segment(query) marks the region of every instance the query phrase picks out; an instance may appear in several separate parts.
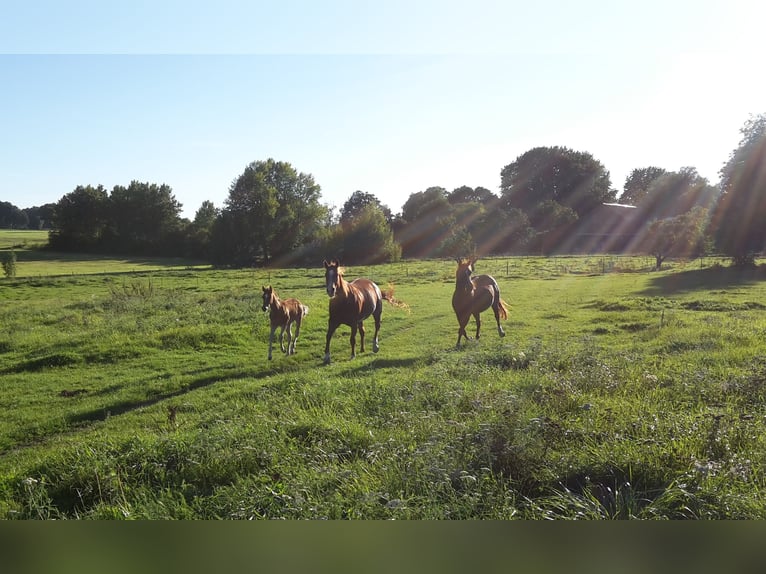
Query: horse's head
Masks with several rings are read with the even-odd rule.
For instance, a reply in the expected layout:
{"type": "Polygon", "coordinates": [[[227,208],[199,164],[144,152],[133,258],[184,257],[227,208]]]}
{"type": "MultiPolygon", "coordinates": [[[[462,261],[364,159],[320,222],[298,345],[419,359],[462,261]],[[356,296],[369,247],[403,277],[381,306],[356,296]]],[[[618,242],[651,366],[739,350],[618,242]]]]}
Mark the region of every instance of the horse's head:
{"type": "Polygon", "coordinates": [[[272,286],[264,287],[262,286],[262,292],[263,301],[262,310],[264,311],[268,310],[269,306],[271,305],[274,292],[272,286]]]}
{"type": "Polygon", "coordinates": [[[471,281],[471,276],[474,271],[473,265],[477,259],[469,258],[461,258],[456,260],[458,267],[456,271],[456,288],[460,288],[469,291],[473,289],[473,285],[471,281]]]}
{"type": "Polygon", "coordinates": [[[336,290],[340,288],[342,272],[338,259],[334,259],[329,262],[325,261],[324,260],[326,289],[328,296],[334,297],[336,290]]]}

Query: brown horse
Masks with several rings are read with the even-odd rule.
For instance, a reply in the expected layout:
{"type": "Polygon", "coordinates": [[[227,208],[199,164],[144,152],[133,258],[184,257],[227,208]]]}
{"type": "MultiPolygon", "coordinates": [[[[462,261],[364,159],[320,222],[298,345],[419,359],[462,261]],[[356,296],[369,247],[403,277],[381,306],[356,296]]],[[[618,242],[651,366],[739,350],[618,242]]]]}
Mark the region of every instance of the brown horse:
{"type": "Polygon", "coordinates": [[[500,318],[507,319],[507,305],[500,297],[499,286],[493,277],[489,275],[471,276],[474,270],[473,266],[477,258],[457,259],[458,267],[456,273],[455,289],[452,300],[452,307],[456,314],[459,325],[458,337],[456,346],[459,347],[462,336],[469,340],[465,328],[473,314],[476,324],[476,339],[479,339],[481,326],[480,313],[491,307],[494,313],[500,337],[504,337],[505,333],[500,324],[500,318]]]}
{"type": "Polygon", "coordinates": [[[342,324],[350,326],[351,330],[350,342],[351,348],[351,358],[355,357],[355,342],[357,330],[360,334],[360,351],[364,353],[365,330],[362,322],[372,315],[375,323],[375,330],[373,342],[373,352],[377,353],[379,349],[378,335],[380,328],[382,309],[382,301],[389,298],[383,295],[377,285],[369,279],[363,278],[358,278],[349,283],[342,277],[343,269],[336,258],[330,262],[324,261],[326,290],[330,298],[329,307],[329,317],[324,360],[325,365],[330,363],[330,342],[335,331],[342,324]]]}
{"type": "Polygon", "coordinates": [[[268,354],[268,360],[272,360],[272,349],[276,328],[281,328],[279,338],[281,351],[290,355],[295,353],[295,345],[299,337],[302,320],[309,312],[309,308],[298,300],[293,298],[280,300],[273,288],[270,286],[262,287],[263,295],[263,311],[269,310],[271,327],[268,354]],[[285,349],[283,338],[285,330],[287,330],[287,349],[285,349]],[[292,323],[296,324],[295,339],[292,338],[292,323]]]}

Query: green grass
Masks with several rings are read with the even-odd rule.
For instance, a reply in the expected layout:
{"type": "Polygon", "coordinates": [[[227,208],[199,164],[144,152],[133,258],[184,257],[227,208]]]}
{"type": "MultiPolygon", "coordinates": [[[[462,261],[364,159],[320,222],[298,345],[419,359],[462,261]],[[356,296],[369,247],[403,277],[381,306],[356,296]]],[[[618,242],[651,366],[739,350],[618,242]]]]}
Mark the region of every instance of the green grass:
{"type": "Polygon", "coordinates": [[[0,250],[13,249],[30,249],[45,246],[48,241],[48,230],[27,230],[5,229],[0,229],[0,250]]]}
{"type": "Polygon", "coordinates": [[[321,269],[224,270],[180,268],[139,272],[125,263],[124,272],[57,274],[0,280],[0,409],[0,516],[6,518],[340,518],[460,519],[765,518],[763,462],[766,458],[766,280],[763,267],[744,274],[713,261],[672,262],[664,272],[649,272],[650,259],[601,257],[529,258],[479,260],[478,271],[494,274],[511,309],[500,340],[489,313],[483,314],[482,337],[456,350],[457,324],[449,304],[454,284],[454,262],[428,261],[348,268],[348,277],[369,276],[383,286],[391,282],[409,309],[384,307],[380,352],[349,357],[348,328],[340,328],[332,342],[332,365],[322,366],[328,306],[321,269]],[[267,362],[268,319],[260,309],[260,286],[271,283],[282,297],[297,297],[310,307],[294,357],[278,353],[267,362]]]}
{"type": "Polygon", "coordinates": [[[48,243],[48,231],[0,229],[0,257],[3,252],[13,251],[17,256],[16,277],[47,278],[62,275],[115,274],[124,274],[130,272],[141,272],[178,269],[210,269],[209,265],[198,261],[176,258],[113,256],[79,253],[67,253],[53,252],[43,249],[48,243]]]}

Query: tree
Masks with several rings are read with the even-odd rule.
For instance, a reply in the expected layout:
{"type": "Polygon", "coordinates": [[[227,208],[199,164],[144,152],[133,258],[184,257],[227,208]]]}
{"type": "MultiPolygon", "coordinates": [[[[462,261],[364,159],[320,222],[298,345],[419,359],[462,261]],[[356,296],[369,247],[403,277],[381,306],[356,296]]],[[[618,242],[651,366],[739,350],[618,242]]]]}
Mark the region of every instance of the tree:
{"type": "Polygon", "coordinates": [[[388,223],[392,221],[393,216],[391,210],[380,202],[376,196],[370,193],[356,190],[344,204],[341,210],[340,217],[340,221],[341,225],[349,225],[355,217],[357,217],[367,206],[372,205],[378,207],[383,213],[388,223]]]}
{"type": "Polygon", "coordinates": [[[339,255],[342,261],[355,264],[372,264],[397,261],[401,258],[401,248],[394,239],[394,235],[382,209],[371,203],[362,208],[346,225],[338,225],[335,233],[328,246],[329,250],[334,254],[339,255]]]}
{"type": "Polygon", "coordinates": [[[146,182],[139,182],[134,180],[126,187],[117,185],[113,188],[108,203],[108,226],[104,234],[104,246],[109,250],[120,253],[163,255],[178,255],[181,249],[178,233],[182,223],[179,216],[182,206],[175,198],[170,187],[164,183],[160,185],[146,182]]]}
{"type": "Polygon", "coordinates": [[[429,187],[424,191],[411,194],[403,206],[401,215],[402,221],[397,227],[397,241],[401,244],[405,256],[412,257],[428,257],[433,255],[449,233],[443,226],[444,218],[451,215],[451,207],[447,199],[447,191],[441,187],[429,187]]]}
{"type": "Polygon", "coordinates": [[[193,222],[194,225],[201,229],[210,230],[219,214],[219,211],[211,201],[205,200],[195,214],[193,222]]]}
{"type": "Polygon", "coordinates": [[[476,187],[475,189],[468,186],[462,186],[455,189],[446,196],[450,204],[454,205],[462,203],[472,203],[489,204],[498,197],[489,190],[483,187],[476,187]]]}
{"type": "Polygon", "coordinates": [[[28,218],[27,229],[50,229],[52,224],[54,211],[57,204],[49,203],[41,206],[36,206],[24,209],[23,211],[27,216],[28,218]]]}
{"type": "Polygon", "coordinates": [[[572,231],[572,224],[578,220],[578,216],[573,209],[562,205],[554,200],[546,200],[538,205],[535,214],[534,226],[537,234],[533,239],[535,249],[547,254],[555,252],[565,243],[566,235],[572,231]]]}
{"type": "Polygon", "coordinates": [[[226,222],[225,226],[216,224],[212,241],[218,244],[214,250],[223,261],[249,265],[259,262],[268,263],[276,257],[287,257],[293,250],[315,238],[326,216],[327,208],[319,203],[320,189],[311,175],[297,172],[289,163],[269,160],[252,162],[232,184],[219,222],[226,222]]]}
{"type": "Polygon", "coordinates": [[[673,217],[687,212],[696,207],[708,208],[716,201],[718,190],[709,184],[708,180],[700,175],[694,167],[685,167],[677,172],[665,172],[659,175],[651,182],[643,195],[635,205],[639,208],[640,217],[646,221],[673,217]]]}
{"type": "Polygon", "coordinates": [[[28,219],[26,213],[14,205],[8,202],[0,201],[0,228],[23,229],[27,227],[28,219]]]}
{"type": "Polygon", "coordinates": [[[754,264],[755,253],[762,252],[766,246],[766,163],[766,113],[750,118],[741,129],[742,138],[738,147],[732,152],[728,161],[721,170],[721,196],[713,212],[712,227],[717,247],[724,253],[732,257],[735,264],[741,266],[754,264]]]}
{"type": "Polygon", "coordinates": [[[210,244],[213,231],[216,221],[221,212],[216,208],[212,202],[205,200],[195,214],[194,220],[186,228],[186,256],[198,258],[206,258],[210,256],[210,244]]]}
{"type": "Polygon", "coordinates": [[[631,173],[627,176],[624,184],[623,191],[619,198],[620,203],[637,206],[643,200],[652,184],[657,178],[666,173],[665,168],[653,167],[638,168],[633,169],[631,173]]]}
{"type": "Polygon", "coordinates": [[[642,241],[642,247],[646,252],[655,257],[655,270],[660,270],[662,264],[668,256],[681,257],[691,257],[700,254],[704,248],[705,230],[708,218],[708,209],[701,207],[696,207],[686,213],[670,218],[659,219],[652,222],[645,231],[642,241]]]}
{"type": "Polygon", "coordinates": [[[51,248],[67,251],[77,250],[88,251],[99,250],[107,223],[109,197],[104,187],[100,185],[95,187],[89,185],[76,187],[73,191],[63,196],[55,206],[49,241],[51,248]]]}
{"type": "Polygon", "coordinates": [[[1,263],[4,273],[7,278],[12,278],[16,276],[17,266],[16,268],[17,258],[16,253],[12,250],[8,251],[4,251],[0,253],[0,259],[1,263]]]}
{"type": "Polygon", "coordinates": [[[525,152],[512,163],[504,167],[501,172],[501,195],[505,209],[520,209],[528,215],[534,227],[539,225],[538,207],[548,201],[554,201],[563,207],[573,211],[581,218],[599,204],[615,201],[616,192],[611,186],[609,172],[587,152],[577,152],[564,147],[538,147],[525,152]]]}

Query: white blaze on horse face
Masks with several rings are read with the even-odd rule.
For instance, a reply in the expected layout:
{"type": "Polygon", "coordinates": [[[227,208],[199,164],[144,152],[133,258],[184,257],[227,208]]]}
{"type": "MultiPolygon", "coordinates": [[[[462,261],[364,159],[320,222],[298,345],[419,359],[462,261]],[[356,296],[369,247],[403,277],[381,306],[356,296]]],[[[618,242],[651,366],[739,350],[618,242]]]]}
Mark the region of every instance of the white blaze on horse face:
{"type": "Polygon", "coordinates": [[[337,267],[328,267],[326,273],[326,289],[328,296],[332,297],[335,295],[337,275],[337,267]]]}
{"type": "Polygon", "coordinates": [[[271,302],[271,291],[264,291],[263,294],[263,301],[262,310],[264,311],[268,310],[269,307],[271,302]]]}

